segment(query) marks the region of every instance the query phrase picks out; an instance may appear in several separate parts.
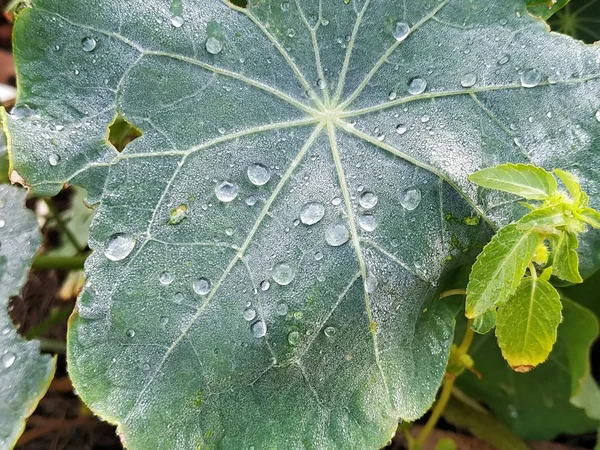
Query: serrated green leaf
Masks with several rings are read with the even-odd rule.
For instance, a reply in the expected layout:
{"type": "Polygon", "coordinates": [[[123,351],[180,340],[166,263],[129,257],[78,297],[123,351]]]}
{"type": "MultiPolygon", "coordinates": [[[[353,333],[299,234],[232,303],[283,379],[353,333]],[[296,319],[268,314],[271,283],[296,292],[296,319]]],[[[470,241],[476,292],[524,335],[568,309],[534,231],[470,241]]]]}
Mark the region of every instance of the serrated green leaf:
{"type": "Polygon", "coordinates": [[[413,419],[427,410],[443,375],[452,326],[450,315],[430,305],[439,278],[458,266],[469,265],[494,228],[517,219],[523,211],[497,192],[478,192],[466,177],[479,169],[506,162],[565,168],[579,164],[583,189],[597,186],[596,106],[599,90],[596,49],[547,31],[544,24],[528,15],[522,0],[495,2],[455,0],[360,1],[249,2],[247,10],[208,0],[183,1],[173,10],[157,0],[106,1],[71,1],[38,0],[20,13],[15,24],[14,49],[20,85],[16,110],[7,120],[15,169],[37,194],[54,194],[66,183],[83,186],[98,207],[89,245],[95,250],[86,265],[88,281],[69,331],[69,368],[78,392],[97,414],[118,424],[128,447],[317,448],[373,448],[384,444],[392,434],[398,418],[413,419]],[[144,133],[119,152],[107,141],[108,127],[118,115],[144,133]],[[172,211],[187,204],[185,219],[169,225],[172,211]],[[475,227],[464,222],[475,215],[482,217],[475,227]]]}
{"type": "Polygon", "coordinates": [[[557,184],[553,175],[542,168],[536,166],[523,164],[513,164],[509,163],[480,170],[469,176],[469,180],[485,188],[511,193],[530,200],[546,200],[557,191],[557,184]]]}
{"type": "Polygon", "coordinates": [[[40,244],[40,239],[35,216],[25,208],[25,190],[0,184],[0,450],[13,448],[25,427],[25,422],[47,390],[54,375],[56,360],[48,355],[40,355],[38,341],[27,341],[19,336],[8,314],[9,297],[19,294],[25,282],[31,261],[40,244]]]}
{"type": "Polygon", "coordinates": [[[591,208],[586,208],[578,212],[584,221],[596,229],[600,229],[600,212],[597,211],[591,208]]]}
{"type": "MultiPolygon", "coordinates": [[[[594,431],[598,426],[597,422],[588,418],[583,410],[571,404],[571,397],[580,392],[580,385],[589,373],[589,350],[598,335],[598,321],[592,312],[575,303],[563,298],[563,320],[558,329],[558,339],[547,361],[528,373],[516,374],[506,363],[495,340],[491,334],[484,336],[475,336],[469,353],[473,358],[476,368],[481,374],[481,380],[473,374],[466,372],[457,379],[458,387],[472,397],[490,407],[496,417],[523,439],[551,440],[559,434],[566,433],[575,435],[594,431]]],[[[459,329],[457,335],[462,336],[459,329]]]]}
{"type": "Polygon", "coordinates": [[[479,334],[486,334],[495,327],[496,323],[496,311],[492,309],[485,312],[481,315],[476,317],[473,322],[472,329],[479,334]]]}
{"type": "Polygon", "coordinates": [[[536,229],[543,233],[549,234],[555,232],[556,227],[561,227],[567,224],[569,219],[566,214],[566,206],[562,203],[559,204],[537,209],[528,213],[517,222],[517,227],[521,230],[529,230],[536,229]]]}
{"type": "Polygon", "coordinates": [[[535,253],[539,240],[538,234],[530,230],[520,231],[517,224],[512,224],[500,229],[479,255],[472,269],[467,287],[466,308],[465,315],[470,318],[474,318],[483,314],[492,308],[508,300],[518,287],[530,261],[535,253]]]}
{"type": "Polygon", "coordinates": [[[552,251],[552,256],[553,274],[562,280],[574,283],[581,283],[583,280],[579,272],[579,257],[577,253],[578,243],[577,235],[564,230],[557,239],[552,251]]]}
{"type": "Polygon", "coordinates": [[[551,17],[567,5],[571,0],[527,0],[527,4],[529,12],[534,15],[546,20],[551,17]]]}
{"type": "Polygon", "coordinates": [[[580,205],[584,199],[583,193],[578,181],[576,177],[572,173],[558,169],[554,169],[554,173],[559,177],[567,189],[572,198],[575,205],[580,205]]]}

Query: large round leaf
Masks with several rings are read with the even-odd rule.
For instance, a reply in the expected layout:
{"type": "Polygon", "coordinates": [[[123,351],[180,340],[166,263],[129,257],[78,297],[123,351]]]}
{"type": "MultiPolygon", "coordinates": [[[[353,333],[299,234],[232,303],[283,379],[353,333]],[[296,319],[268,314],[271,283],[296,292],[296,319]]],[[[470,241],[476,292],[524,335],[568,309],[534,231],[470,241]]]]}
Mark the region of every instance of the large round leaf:
{"type": "MultiPolygon", "coordinates": [[[[95,251],[86,265],[88,283],[69,331],[70,372],[80,395],[99,415],[118,424],[125,443],[134,448],[376,448],[391,436],[399,418],[415,419],[429,407],[443,374],[453,325],[450,312],[442,305],[427,305],[441,276],[453,267],[469,263],[493,224],[506,223],[521,211],[514,197],[479,191],[466,180],[473,171],[502,162],[527,162],[574,171],[598,207],[598,114],[600,93],[598,49],[547,31],[545,25],[527,14],[524,1],[450,0],[251,1],[246,9],[213,0],[66,1],[37,0],[19,15],[15,30],[15,53],[21,90],[16,111],[7,120],[15,170],[39,193],[55,193],[64,182],[84,186],[98,205],[89,243],[95,251]],[[119,153],[107,142],[107,127],[118,113],[144,133],[119,153]]],[[[584,252],[598,241],[589,238],[581,247],[584,252]]]]}

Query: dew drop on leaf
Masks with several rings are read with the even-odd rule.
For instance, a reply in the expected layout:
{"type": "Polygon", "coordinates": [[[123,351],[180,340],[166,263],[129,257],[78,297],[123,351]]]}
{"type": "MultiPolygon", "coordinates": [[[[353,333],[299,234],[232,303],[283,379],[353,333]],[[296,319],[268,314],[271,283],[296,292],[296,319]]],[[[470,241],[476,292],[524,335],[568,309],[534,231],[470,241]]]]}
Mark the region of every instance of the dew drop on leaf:
{"type": "Polygon", "coordinates": [[[249,196],[246,200],[246,204],[249,206],[254,206],[256,204],[257,200],[258,199],[254,196],[249,196]]]}
{"type": "Polygon", "coordinates": [[[255,338],[260,338],[265,336],[266,334],[267,329],[266,324],[262,321],[258,321],[253,324],[252,323],[251,329],[252,333],[255,338]]]}
{"type": "Polygon", "coordinates": [[[270,282],[267,280],[265,280],[260,283],[260,287],[262,291],[267,291],[270,287],[270,282]]]}
{"type": "Polygon", "coordinates": [[[498,61],[498,65],[503,65],[507,64],[510,60],[510,57],[507,55],[503,55],[498,61]]]}
{"type": "Polygon", "coordinates": [[[423,79],[418,77],[417,78],[413,78],[409,83],[408,92],[412,95],[416,95],[420,94],[424,92],[427,86],[427,82],[423,79]]]}
{"type": "Polygon", "coordinates": [[[335,327],[331,326],[329,326],[324,329],[324,334],[328,337],[333,337],[337,331],[335,327]]]}
{"type": "Polygon", "coordinates": [[[336,247],[344,244],[348,241],[349,237],[349,232],[345,224],[341,222],[338,222],[333,224],[326,230],[325,235],[325,239],[328,245],[336,247]]]}
{"type": "Polygon", "coordinates": [[[600,121],[600,110],[597,110],[595,116],[596,119],[599,123],[600,121]]]}
{"type": "Polygon", "coordinates": [[[192,287],[195,293],[199,295],[205,295],[209,293],[211,288],[211,284],[209,280],[206,278],[202,277],[192,282],[192,287]]]}
{"type": "Polygon", "coordinates": [[[540,83],[541,79],[541,74],[534,69],[530,69],[523,72],[520,79],[521,81],[521,85],[526,88],[532,88],[536,86],[540,83]]]}
{"type": "Polygon", "coordinates": [[[318,261],[322,260],[324,255],[323,254],[322,252],[318,251],[314,253],[314,257],[317,262],[318,261]]]}
{"type": "Polygon", "coordinates": [[[179,292],[175,293],[173,300],[176,304],[180,304],[183,302],[184,298],[184,297],[183,293],[179,292]]]}
{"type": "Polygon", "coordinates": [[[374,274],[370,273],[368,273],[366,278],[364,282],[365,291],[370,294],[374,292],[376,289],[378,285],[378,281],[374,274]]]}
{"type": "Polygon", "coordinates": [[[125,259],[131,252],[135,246],[136,240],[134,237],[125,233],[117,233],[110,236],[105,243],[104,249],[104,253],[107,258],[112,261],[119,261],[125,259]]]}
{"type": "Polygon", "coordinates": [[[92,52],[96,47],[97,43],[95,39],[91,37],[86,37],[82,39],[81,44],[82,49],[87,52],[92,52]]]}
{"type": "Polygon", "coordinates": [[[281,316],[286,316],[288,312],[288,307],[285,303],[281,303],[277,305],[276,310],[277,314],[281,316]]]}
{"type": "Polygon", "coordinates": [[[394,38],[399,42],[404,40],[408,36],[410,31],[410,27],[406,23],[402,22],[397,22],[393,33],[394,38]]]}
{"type": "Polygon", "coordinates": [[[159,280],[162,285],[168,285],[172,283],[174,279],[173,275],[170,273],[166,271],[159,274],[159,280]]]}
{"type": "Polygon", "coordinates": [[[170,21],[172,26],[176,28],[180,28],[184,23],[184,21],[183,17],[179,16],[175,15],[177,16],[172,16],[170,21]]]}
{"type": "Polygon", "coordinates": [[[126,332],[126,336],[130,338],[133,338],[135,335],[135,331],[132,329],[128,329],[126,332]]]}
{"type": "Polygon", "coordinates": [[[360,195],[359,202],[360,206],[366,209],[370,209],[377,205],[378,200],[378,197],[373,192],[367,191],[360,195]]]}
{"type": "Polygon", "coordinates": [[[359,217],[359,224],[360,226],[364,231],[371,232],[375,230],[377,226],[374,216],[370,214],[364,214],[359,217]]]}
{"type": "Polygon", "coordinates": [[[213,37],[209,37],[206,42],[205,46],[208,53],[215,55],[220,53],[222,51],[223,47],[222,43],[217,39],[213,37]]]}
{"type": "Polygon", "coordinates": [[[58,154],[54,153],[53,153],[49,155],[48,160],[48,161],[51,166],[55,166],[59,163],[60,159],[60,157],[58,154]]]}
{"type": "Polygon", "coordinates": [[[271,173],[269,168],[259,163],[256,163],[249,166],[247,170],[247,175],[252,184],[257,186],[261,186],[265,184],[269,181],[271,177],[271,173]]]}
{"type": "Polygon", "coordinates": [[[311,202],[304,205],[300,213],[300,219],[303,224],[309,225],[313,225],[319,222],[324,216],[325,212],[325,208],[323,204],[316,202],[311,202]]]}
{"type": "Polygon", "coordinates": [[[404,124],[398,124],[396,127],[396,132],[400,135],[402,135],[406,133],[408,129],[406,125],[404,124]]]}
{"type": "Polygon", "coordinates": [[[272,275],[273,280],[280,285],[288,285],[291,283],[295,276],[293,268],[288,264],[284,262],[279,263],[274,267],[272,275]]]}
{"type": "Polygon", "coordinates": [[[415,188],[411,188],[404,191],[400,199],[401,204],[406,210],[411,211],[416,209],[419,205],[421,201],[422,196],[420,190],[415,188]]]}
{"type": "Polygon", "coordinates": [[[468,88],[472,87],[476,84],[477,80],[477,76],[473,73],[467,73],[462,76],[461,81],[461,86],[464,88],[468,88]]]}
{"type": "Polygon", "coordinates": [[[236,185],[228,181],[221,181],[215,188],[215,192],[216,196],[220,201],[225,202],[231,202],[237,197],[238,193],[238,189],[236,185]]]}
{"type": "Polygon", "coordinates": [[[14,363],[16,359],[16,355],[12,352],[9,351],[2,355],[0,359],[1,363],[4,368],[8,368],[12,366],[14,363]]]}
{"type": "Polygon", "coordinates": [[[245,309],[243,313],[243,318],[247,321],[253,321],[256,316],[256,310],[252,308],[247,308],[249,309],[245,309]]]}
{"type": "Polygon", "coordinates": [[[166,326],[169,320],[169,318],[165,316],[161,316],[159,320],[160,325],[164,327],[165,326],[166,326]]]}
{"type": "Polygon", "coordinates": [[[331,200],[331,204],[335,206],[339,206],[342,202],[342,199],[340,197],[336,197],[331,200]]]}
{"type": "Polygon", "coordinates": [[[6,224],[5,220],[1,219],[0,220],[0,228],[4,228],[4,227],[6,224]]]}
{"type": "Polygon", "coordinates": [[[281,5],[281,9],[284,13],[285,12],[289,11],[289,7],[290,7],[288,2],[283,2],[281,5]]]}
{"type": "Polygon", "coordinates": [[[288,341],[289,345],[294,346],[298,345],[300,338],[300,333],[297,331],[293,331],[288,334],[288,341]]]}

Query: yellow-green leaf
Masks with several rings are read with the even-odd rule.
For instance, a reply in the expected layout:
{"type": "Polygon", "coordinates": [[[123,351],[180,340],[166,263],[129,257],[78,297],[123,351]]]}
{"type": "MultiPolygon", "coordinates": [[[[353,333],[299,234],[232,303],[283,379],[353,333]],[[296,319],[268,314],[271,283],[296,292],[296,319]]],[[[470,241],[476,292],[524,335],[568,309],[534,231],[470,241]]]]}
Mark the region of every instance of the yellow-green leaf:
{"type": "Polygon", "coordinates": [[[553,250],[553,275],[554,275],[563,280],[573,283],[581,283],[583,280],[579,272],[579,257],[576,250],[578,247],[578,242],[576,234],[563,231],[557,240],[553,250]]]}
{"type": "Polygon", "coordinates": [[[554,173],[559,177],[567,189],[573,200],[573,204],[580,205],[583,198],[583,192],[576,177],[569,172],[559,169],[554,169],[554,173]]]}
{"type": "Polygon", "coordinates": [[[472,328],[476,333],[481,334],[485,334],[495,327],[496,321],[496,311],[492,309],[487,311],[481,315],[476,317],[473,322],[472,328]]]}
{"type": "Polygon", "coordinates": [[[535,277],[526,277],[522,282],[514,294],[509,300],[498,307],[496,322],[496,334],[503,356],[514,370],[520,372],[526,372],[545,361],[550,353],[557,337],[557,330],[562,318],[561,313],[562,306],[559,295],[555,288],[548,282],[535,277]]]}
{"type": "Polygon", "coordinates": [[[596,229],[600,229],[600,213],[592,208],[585,208],[579,213],[584,221],[596,229]]]}

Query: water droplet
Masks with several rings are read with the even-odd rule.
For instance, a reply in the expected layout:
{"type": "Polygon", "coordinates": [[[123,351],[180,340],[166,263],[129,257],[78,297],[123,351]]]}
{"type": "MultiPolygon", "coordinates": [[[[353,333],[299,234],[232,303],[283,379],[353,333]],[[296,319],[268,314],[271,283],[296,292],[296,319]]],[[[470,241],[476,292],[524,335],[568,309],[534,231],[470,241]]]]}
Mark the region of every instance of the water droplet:
{"type": "Polygon", "coordinates": [[[185,298],[183,293],[179,292],[178,292],[174,294],[173,301],[177,304],[181,304],[185,298]]]}
{"type": "Polygon", "coordinates": [[[420,190],[415,188],[411,188],[404,191],[400,199],[400,203],[406,210],[411,211],[416,209],[419,205],[421,201],[422,195],[420,190]]]}
{"type": "Polygon", "coordinates": [[[377,205],[378,200],[378,197],[373,192],[367,191],[360,196],[359,201],[360,206],[366,209],[370,209],[377,205]]]}
{"type": "Polygon", "coordinates": [[[133,338],[135,335],[135,331],[132,329],[128,329],[126,332],[126,336],[130,338],[133,338]]]}
{"type": "Polygon", "coordinates": [[[276,311],[278,315],[282,316],[286,316],[288,313],[288,306],[284,303],[279,303],[276,308],[276,311]]]}
{"type": "Polygon", "coordinates": [[[14,363],[16,359],[16,357],[15,353],[8,351],[10,352],[4,353],[0,359],[0,360],[5,369],[11,367],[14,363]]]}
{"type": "Polygon", "coordinates": [[[220,53],[222,51],[223,47],[222,43],[217,39],[213,37],[209,37],[206,42],[205,46],[207,51],[211,54],[215,55],[220,53]]]}
{"type": "Polygon", "coordinates": [[[245,309],[243,313],[243,317],[245,320],[250,322],[251,321],[256,317],[256,310],[252,308],[247,308],[249,309],[245,309]]]}
{"type": "Polygon", "coordinates": [[[400,135],[402,135],[406,133],[408,129],[406,125],[404,124],[398,124],[396,127],[396,132],[400,135]]]}
{"type": "Polygon", "coordinates": [[[600,122],[600,109],[596,111],[595,117],[598,122],[600,122]]]}
{"type": "Polygon", "coordinates": [[[172,26],[176,28],[180,28],[184,23],[184,21],[183,17],[178,15],[175,15],[171,17],[170,21],[172,26]]]}
{"type": "Polygon", "coordinates": [[[287,34],[288,32],[288,37],[292,38],[296,36],[296,32],[295,29],[291,28],[289,28],[287,34]]]}
{"type": "Polygon", "coordinates": [[[322,252],[318,251],[314,253],[314,258],[317,262],[318,261],[322,260],[324,256],[322,252]]]}
{"type": "Polygon", "coordinates": [[[95,39],[91,37],[86,37],[82,39],[81,44],[83,50],[87,52],[92,52],[96,47],[97,43],[95,39]]]}
{"type": "Polygon", "coordinates": [[[0,228],[4,228],[4,227],[6,224],[5,220],[1,219],[0,220],[0,228]]]}
{"type": "Polygon", "coordinates": [[[169,318],[165,316],[161,316],[159,320],[160,325],[164,327],[165,326],[166,326],[169,320],[169,318]]]}
{"type": "Polygon", "coordinates": [[[343,222],[338,222],[331,225],[325,232],[325,239],[328,245],[336,247],[344,244],[348,241],[349,237],[349,232],[346,226],[343,222]]]}
{"type": "Polygon", "coordinates": [[[276,265],[273,270],[272,277],[275,282],[282,286],[288,285],[291,283],[295,276],[293,268],[288,264],[283,262],[276,265]]]}
{"type": "Polygon", "coordinates": [[[223,202],[231,202],[237,197],[238,193],[238,189],[236,185],[228,181],[223,181],[217,185],[215,189],[215,193],[218,199],[223,202]]]}
{"type": "Polygon", "coordinates": [[[262,291],[267,291],[270,287],[270,282],[267,280],[265,280],[260,283],[260,287],[262,291]]]}
{"type": "Polygon", "coordinates": [[[510,56],[508,55],[503,55],[498,61],[498,65],[504,65],[510,61],[510,56]]]}
{"type": "Polygon", "coordinates": [[[335,327],[331,326],[329,326],[324,329],[324,334],[328,337],[333,337],[337,331],[335,327]]]}
{"type": "Polygon", "coordinates": [[[267,328],[265,323],[262,321],[258,321],[253,324],[252,323],[251,329],[252,333],[255,338],[260,338],[266,335],[267,328]]]}
{"type": "Polygon", "coordinates": [[[283,12],[287,12],[289,9],[289,3],[287,2],[283,2],[281,5],[281,9],[283,12]]]}
{"type": "Polygon", "coordinates": [[[460,82],[462,87],[467,88],[469,88],[475,85],[477,81],[477,76],[473,73],[467,73],[462,76],[462,77],[460,82]]]}
{"type": "Polygon", "coordinates": [[[261,186],[265,184],[269,181],[271,177],[271,173],[269,168],[259,163],[256,163],[249,166],[247,170],[247,175],[249,179],[254,185],[261,186]]]}
{"type": "Polygon", "coordinates": [[[374,274],[373,274],[369,272],[364,282],[365,291],[370,294],[374,292],[376,289],[378,285],[378,281],[374,274]]]}
{"type": "Polygon", "coordinates": [[[430,121],[430,116],[428,115],[423,115],[421,118],[421,122],[424,123],[426,123],[430,121]]]}
{"type": "Polygon", "coordinates": [[[409,35],[410,31],[410,27],[406,23],[402,22],[397,22],[393,34],[394,38],[399,42],[404,40],[409,35]]]}
{"type": "Polygon", "coordinates": [[[304,205],[300,213],[300,218],[301,222],[307,225],[313,225],[319,222],[324,216],[325,212],[325,208],[323,204],[316,202],[311,202],[304,205]]]}
{"type": "Polygon", "coordinates": [[[10,327],[6,326],[8,327],[3,328],[0,334],[3,336],[6,336],[10,331],[11,330],[10,327]]]}
{"type": "Polygon", "coordinates": [[[55,166],[59,163],[60,159],[61,159],[59,155],[55,153],[53,153],[49,155],[48,159],[49,163],[51,166],[55,166]]]}
{"type": "Polygon", "coordinates": [[[540,83],[541,79],[541,74],[534,69],[529,69],[524,72],[521,76],[520,81],[521,79],[521,85],[526,88],[531,88],[536,86],[540,83]]]}
{"type": "Polygon", "coordinates": [[[300,338],[300,333],[297,331],[293,331],[288,334],[288,341],[289,345],[294,346],[298,345],[300,338]]]}
{"type": "Polygon", "coordinates": [[[397,97],[397,92],[395,91],[393,91],[389,93],[388,98],[391,101],[395,100],[397,97]]]}
{"type": "Polygon", "coordinates": [[[342,199],[340,197],[336,197],[331,200],[331,204],[335,206],[339,206],[342,202],[342,199]]]}
{"type": "Polygon", "coordinates": [[[125,233],[116,233],[109,237],[105,243],[104,249],[104,253],[107,258],[112,261],[119,261],[125,259],[131,252],[135,246],[136,240],[134,237],[125,233]]]}
{"type": "Polygon", "coordinates": [[[202,277],[192,282],[192,287],[195,293],[199,295],[205,295],[209,293],[211,288],[211,284],[209,280],[206,278],[202,277]]]}
{"type": "Polygon", "coordinates": [[[371,232],[375,230],[377,226],[374,216],[370,214],[364,214],[359,217],[359,224],[362,229],[368,232],[371,232]]]}
{"type": "Polygon", "coordinates": [[[322,79],[318,79],[317,82],[317,87],[321,90],[322,90],[326,89],[327,85],[327,83],[322,79]]]}
{"type": "Polygon", "coordinates": [[[427,82],[423,79],[418,77],[413,79],[409,82],[409,86],[408,90],[411,95],[416,95],[420,94],[424,92],[427,86],[427,82]]]}
{"type": "Polygon", "coordinates": [[[246,200],[246,204],[249,206],[254,206],[256,204],[257,200],[258,199],[254,196],[249,196],[246,200]]]}
{"type": "Polygon", "coordinates": [[[170,273],[166,271],[161,273],[160,272],[159,279],[160,283],[164,285],[168,285],[172,283],[174,279],[173,275],[170,273]]]}

